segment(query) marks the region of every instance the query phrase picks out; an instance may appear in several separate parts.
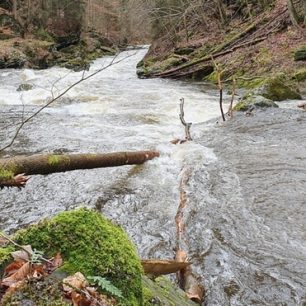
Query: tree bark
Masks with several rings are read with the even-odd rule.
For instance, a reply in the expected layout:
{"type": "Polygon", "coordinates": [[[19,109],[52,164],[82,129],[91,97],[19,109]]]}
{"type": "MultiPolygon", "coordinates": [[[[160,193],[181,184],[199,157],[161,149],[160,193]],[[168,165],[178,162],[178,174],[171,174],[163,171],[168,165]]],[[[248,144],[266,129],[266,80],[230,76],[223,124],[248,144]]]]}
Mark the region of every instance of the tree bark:
{"type": "Polygon", "coordinates": [[[304,24],[306,27],[306,0],[303,0],[303,4],[304,16],[304,24]]]}
{"type": "Polygon", "coordinates": [[[293,3],[292,0],[287,0],[287,4],[290,17],[291,21],[294,26],[298,26],[299,20],[298,15],[295,8],[293,3]]]}
{"type": "Polygon", "coordinates": [[[16,181],[20,180],[20,174],[29,175],[35,175],[39,174],[44,175],[53,173],[70,171],[82,169],[89,169],[107,167],[112,167],[128,165],[141,164],[149,160],[159,156],[159,153],[155,151],[139,151],[135,152],[120,152],[101,154],[69,154],[57,155],[49,154],[43,155],[23,156],[11,158],[0,159],[0,187],[8,186],[23,187],[26,181],[19,185],[16,181]]]}
{"type": "Polygon", "coordinates": [[[14,18],[17,20],[17,0],[13,0],[12,3],[12,10],[14,18]]]}

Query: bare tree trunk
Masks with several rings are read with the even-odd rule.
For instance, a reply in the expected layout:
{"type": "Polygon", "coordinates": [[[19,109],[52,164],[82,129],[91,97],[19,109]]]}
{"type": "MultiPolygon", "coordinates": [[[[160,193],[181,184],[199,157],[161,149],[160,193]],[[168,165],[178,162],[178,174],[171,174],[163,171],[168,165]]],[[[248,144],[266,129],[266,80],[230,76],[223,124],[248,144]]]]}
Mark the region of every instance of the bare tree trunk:
{"type": "Polygon", "coordinates": [[[227,19],[226,12],[224,8],[223,4],[221,0],[216,0],[216,3],[219,13],[222,25],[225,25],[227,23],[227,19]]]}
{"type": "Polygon", "coordinates": [[[298,15],[295,8],[293,3],[292,0],[287,0],[287,4],[290,17],[291,21],[294,26],[298,26],[298,22],[299,20],[298,15]]]}
{"type": "Polygon", "coordinates": [[[303,4],[304,16],[304,24],[306,27],[306,0],[303,0],[303,4]]]}
{"type": "Polygon", "coordinates": [[[141,164],[149,160],[159,156],[159,153],[155,151],[140,151],[136,152],[119,152],[103,154],[71,154],[55,155],[49,154],[43,155],[23,156],[11,158],[0,159],[0,187],[7,186],[12,186],[23,187],[26,183],[20,185],[16,184],[16,177],[20,178],[20,174],[33,175],[40,174],[44,175],[53,173],[84,169],[89,169],[107,167],[112,167],[137,164],[141,164]]]}
{"type": "Polygon", "coordinates": [[[17,0],[13,0],[12,3],[12,10],[14,18],[17,20],[17,0]]]}

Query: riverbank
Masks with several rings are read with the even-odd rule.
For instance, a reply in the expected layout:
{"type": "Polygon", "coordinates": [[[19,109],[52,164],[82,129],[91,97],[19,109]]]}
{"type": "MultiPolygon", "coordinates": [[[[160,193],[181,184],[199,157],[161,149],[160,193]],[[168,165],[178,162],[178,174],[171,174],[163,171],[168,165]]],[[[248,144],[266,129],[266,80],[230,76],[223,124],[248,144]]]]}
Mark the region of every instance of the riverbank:
{"type": "MultiPolygon", "coordinates": [[[[162,35],[154,42],[145,58],[138,66],[138,75],[145,78],[150,77],[158,77],[180,79],[188,79],[211,82],[217,84],[219,76],[223,85],[231,88],[234,79],[237,87],[247,89],[252,93],[261,94],[263,87],[268,87],[272,84],[274,92],[285,92],[290,88],[291,93],[272,94],[262,95],[272,100],[277,101],[295,98],[299,99],[306,94],[306,46],[305,42],[306,28],[292,26],[286,5],[276,1],[275,5],[272,4],[263,10],[257,12],[257,15],[246,18],[236,14],[224,24],[220,24],[219,19],[213,16],[207,18],[204,26],[195,25],[188,28],[188,36],[186,40],[186,30],[176,31],[175,39],[168,34],[162,35]]],[[[229,10],[226,15],[232,14],[229,10]]]]}
{"type": "Polygon", "coordinates": [[[0,40],[0,69],[11,68],[17,68],[46,69],[55,66],[63,67],[77,71],[87,69],[93,60],[108,55],[112,55],[116,53],[115,49],[102,43],[98,37],[94,38],[86,37],[82,39],[73,37],[68,37],[62,38],[57,42],[53,40],[44,40],[34,37],[25,39],[18,37],[20,38],[15,38],[0,40]]]}
{"type": "Polygon", "coordinates": [[[89,31],[66,33],[63,31],[61,35],[51,31],[49,32],[45,29],[37,27],[30,32],[25,33],[25,29],[20,24],[12,15],[11,13],[1,8],[0,11],[0,69],[11,68],[18,68],[46,69],[55,66],[63,67],[77,71],[87,69],[93,60],[108,55],[112,55],[116,53],[116,46],[109,40],[93,30],[89,31]]]}

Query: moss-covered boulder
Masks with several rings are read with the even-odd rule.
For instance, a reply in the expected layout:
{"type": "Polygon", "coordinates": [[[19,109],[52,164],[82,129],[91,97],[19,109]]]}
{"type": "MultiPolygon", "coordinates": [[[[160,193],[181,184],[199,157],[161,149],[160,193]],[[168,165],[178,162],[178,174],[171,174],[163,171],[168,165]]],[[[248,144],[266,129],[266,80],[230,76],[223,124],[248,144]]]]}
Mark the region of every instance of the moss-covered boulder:
{"type": "Polygon", "coordinates": [[[23,83],[19,85],[17,89],[17,91],[28,91],[33,89],[33,85],[31,84],[25,83],[23,83]]]}
{"type": "MultiPolygon", "coordinates": [[[[41,250],[49,257],[53,256],[60,251],[64,261],[61,271],[71,275],[76,272],[80,272],[87,276],[102,276],[112,282],[116,287],[122,291],[124,299],[120,301],[121,305],[142,305],[142,283],[141,278],[142,272],[142,268],[134,247],[123,230],[109,221],[99,214],[93,211],[85,209],[79,209],[74,211],[64,212],[49,220],[45,220],[24,230],[20,230],[15,234],[14,239],[18,243],[23,245],[30,244],[33,249],[41,250]]],[[[0,251],[0,264],[3,259],[0,251]]],[[[6,252],[3,256],[7,256],[6,252]]]]}
{"type": "Polygon", "coordinates": [[[179,47],[181,48],[177,47],[179,48],[175,48],[174,53],[180,55],[188,55],[192,53],[193,51],[194,53],[195,48],[193,47],[179,47]]]}
{"type": "Polygon", "coordinates": [[[186,294],[171,283],[168,279],[164,277],[160,277],[154,280],[154,281],[146,277],[143,277],[143,293],[144,301],[143,306],[150,306],[154,305],[161,306],[193,306],[197,305],[192,301],[187,298],[186,294]]]}
{"type": "Polygon", "coordinates": [[[235,105],[234,110],[237,111],[247,111],[256,108],[267,108],[272,107],[277,108],[278,106],[276,103],[271,100],[267,99],[264,97],[251,94],[246,94],[248,95],[243,96],[241,100],[235,105]]]}
{"type": "Polygon", "coordinates": [[[304,69],[300,69],[297,71],[296,72],[293,76],[293,79],[297,80],[298,82],[302,82],[306,80],[306,68],[302,68],[304,69]]]}
{"type": "Polygon", "coordinates": [[[0,69],[9,68],[20,68],[24,67],[27,61],[27,58],[25,54],[21,51],[17,49],[13,48],[8,48],[4,50],[0,50],[0,69]]]}
{"type": "Polygon", "coordinates": [[[298,100],[302,99],[301,95],[298,93],[293,89],[287,85],[279,78],[272,78],[264,81],[262,84],[254,93],[262,96],[273,101],[294,100],[298,100]]]}
{"type": "Polygon", "coordinates": [[[88,70],[90,66],[90,61],[86,59],[80,58],[82,57],[76,57],[78,58],[74,58],[67,61],[63,61],[65,62],[59,66],[64,67],[70,69],[76,72],[84,70],[88,70]]]}
{"type": "Polygon", "coordinates": [[[306,46],[303,47],[295,51],[294,56],[294,60],[297,61],[306,61],[306,46]]]}

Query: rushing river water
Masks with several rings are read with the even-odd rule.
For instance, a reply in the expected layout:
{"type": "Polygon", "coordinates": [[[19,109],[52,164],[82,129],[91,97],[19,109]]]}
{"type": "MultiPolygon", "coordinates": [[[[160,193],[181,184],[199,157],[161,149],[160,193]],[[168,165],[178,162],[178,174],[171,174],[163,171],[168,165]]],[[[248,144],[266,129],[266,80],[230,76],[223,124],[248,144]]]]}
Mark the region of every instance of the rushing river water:
{"type": "MultiPolygon", "coordinates": [[[[173,258],[176,245],[175,217],[180,200],[180,179],[183,172],[188,171],[190,178],[187,185],[188,204],[184,216],[186,231],[184,237],[189,257],[200,280],[206,287],[206,305],[302,305],[306,300],[306,211],[306,116],[303,112],[288,110],[257,111],[251,118],[240,115],[225,124],[216,124],[218,114],[218,92],[201,85],[158,79],[141,80],[136,78],[135,65],[144,55],[146,50],[123,52],[118,59],[129,57],[103,71],[91,79],[80,84],[52,106],[46,109],[24,128],[14,145],[2,155],[27,154],[49,152],[104,152],[152,149],[161,151],[161,157],[143,165],[104,169],[98,169],[32,177],[24,190],[0,190],[1,208],[1,229],[10,231],[61,211],[81,206],[95,207],[107,216],[124,227],[137,246],[142,258],[173,258]],[[180,145],[171,145],[170,140],[184,137],[184,130],[178,118],[180,97],[185,97],[186,120],[194,123],[191,130],[194,141],[180,145]]],[[[14,125],[23,116],[27,116],[41,106],[51,94],[51,87],[56,94],[81,78],[82,74],[55,67],[44,71],[20,70],[4,70],[0,72],[0,104],[1,146],[13,135],[14,125]],[[24,92],[15,91],[21,83],[30,83],[34,86],[32,90],[24,92]]],[[[112,58],[95,60],[88,74],[106,65],[112,58]]]]}

